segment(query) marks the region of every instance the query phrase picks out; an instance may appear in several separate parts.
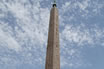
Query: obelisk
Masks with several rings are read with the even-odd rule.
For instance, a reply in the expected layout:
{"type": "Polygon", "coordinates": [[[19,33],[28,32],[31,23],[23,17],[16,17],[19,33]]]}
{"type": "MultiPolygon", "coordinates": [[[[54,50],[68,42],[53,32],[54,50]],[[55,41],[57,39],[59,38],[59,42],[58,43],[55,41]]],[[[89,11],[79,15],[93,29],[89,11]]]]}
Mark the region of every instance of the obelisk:
{"type": "Polygon", "coordinates": [[[50,20],[49,25],[48,38],[47,49],[46,56],[46,60],[45,69],[60,69],[60,52],[59,39],[59,24],[58,15],[58,11],[57,6],[55,0],[54,3],[50,13],[50,20]]]}

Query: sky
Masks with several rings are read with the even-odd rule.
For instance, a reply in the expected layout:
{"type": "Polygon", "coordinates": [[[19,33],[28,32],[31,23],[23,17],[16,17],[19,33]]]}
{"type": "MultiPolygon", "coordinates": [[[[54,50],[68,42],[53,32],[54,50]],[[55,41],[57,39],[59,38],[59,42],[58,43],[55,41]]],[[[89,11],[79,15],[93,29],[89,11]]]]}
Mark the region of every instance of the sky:
{"type": "MultiPolygon", "coordinates": [[[[50,11],[52,7],[53,0],[0,0],[0,69],[45,69],[45,63],[46,51],[47,43],[48,31],[49,23],[50,11]]],[[[60,24],[59,28],[60,32],[60,54],[61,60],[60,58],[61,64],[61,69],[104,69],[104,0],[57,0],[57,6],[59,13],[59,24],[60,24]]]]}

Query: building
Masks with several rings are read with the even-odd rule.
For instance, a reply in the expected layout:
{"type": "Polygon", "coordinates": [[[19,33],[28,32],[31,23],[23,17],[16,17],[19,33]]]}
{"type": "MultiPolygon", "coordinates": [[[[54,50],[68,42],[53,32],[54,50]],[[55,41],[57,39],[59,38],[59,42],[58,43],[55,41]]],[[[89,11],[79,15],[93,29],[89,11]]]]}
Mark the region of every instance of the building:
{"type": "Polygon", "coordinates": [[[55,0],[54,3],[50,13],[50,19],[49,26],[48,39],[47,47],[46,60],[45,69],[60,69],[60,51],[59,38],[59,25],[58,12],[57,6],[55,0]]]}

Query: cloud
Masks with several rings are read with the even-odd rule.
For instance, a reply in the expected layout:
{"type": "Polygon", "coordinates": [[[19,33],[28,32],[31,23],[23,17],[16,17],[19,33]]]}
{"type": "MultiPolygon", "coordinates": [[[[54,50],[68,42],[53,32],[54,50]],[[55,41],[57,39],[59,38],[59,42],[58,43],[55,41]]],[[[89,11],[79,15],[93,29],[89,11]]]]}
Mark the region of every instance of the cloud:
{"type": "Polygon", "coordinates": [[[61,57],[62,64],[61,62],[62,67],[70,66],[67,68],[71,67],[69,68],[73,68],[75,69],[83,66],[86,67],[91,66],[91,63],[87,61],[84,61],[88,58],[83,58],[82,52],[84,52],[80,49],[84,49],[85,45],[86,46],[90,47],[103,46],[104,39],[103,41],[104,35],[103,37],[104,32],[104,28],[103,28],[99,25],[103,23],[101,21],[97,23],[98,22],[92,22],[94,21],[90,19],[92,18],[97,21],[95,18],[95,16],[100,17],[103,15],[101,10],[102,10],[104,6],[101,2],[90,0],[84,0],[78,1],[74,0],[72,1],[67,1],[63,3],[65,4],[62,4],[62,8],[58,9],[60,10],[60,31],[61,29],[60,33],[61,53],[62,56],[61,57]],[[94,9],[96,9],[96,12],[93,12],[94,9]],[[74,53],[71,52],[71,50],[74,50],[74,53]],[[102,8],[97,8],[97,7],[101,7],[102,8]],[[79,62],[77,63],[74,62],[79,62]],[[73,55],[70,55],[71,54],[73,55]],[[68,62],[69,61],[71,62],[68,62]]]}
{"type": "MultiPolygon", "coordinates": [[[[38,1],[33,1],[34,4],[31,4],[30,1],[26,0],[22,1],[17,0],[15,1],[0,1],[0,5],[2,5],[2,7],[0,6],[1,11],[2,15],[5,15],[2,17],[0,17],[0,48],[1,49],[7,48],[8,49],[0,53],[1,54],[2,54],[0,59],[4,58],[15,61],[12,63],[17,62],[16,64],[13,64],[15,67],[17,63],[25,64],[25,63],[30,64],[36,64],[39,65],[44,63],[45,58],[45,54],[46,43],[48,31],[49,15],[49,9],[47,8],[40,8],[40,2],[38,1]],[[12,22],[8,21],[5,20],[8,19],[10,20],[10,17],[12,17],[11,21],[12,22]],[[17,55],[16,55],[9,53],[11,51],[12,53],[19,54],[17,55]],[[6,51],[5,57],[3,55],[6,51]],[[15,58],[21,56],[17,59],[15,58]],[[9,58],[11,57],[15,57],[13,58],[9,58]],[[7,56],[8,54],[10,57],[7,56]],[[43,53],[44,53],[44,54],[40,54],[43,53]],[[9,16],[8,14],[9,12],[9,16]],[[37,63],[38,61],[38,64],[37,63]]],[[[11,65],[11,62],[9,65],[7,62],[3,61],[1,63],[0,61],[1,65],[2,63],[6,66],[11,65]]]]}
{"type": "Polygon", "coordinates": [[[72,26],[74,25],[69,25],[65,26],[65,28],[62,33],[62,38],[66,40],[67,40],[72,43],[76,43],[80,46],[87,44],[93,45],[100,44],[101,45],[102,44],[101,40],[103,37],[104,32],[102,28],[101,30],[100,27],[96,27],[96,25],[92,27],[94,28],[88,28],[83,24],[80,25],[76,27],[72,26]],[[83,30],[82,31],[82,29],[83,29],[83,30]]]}
{"type": "Polygon", "coordinates": [[[18,44],[18,42],[15,40],[15,38],[12,37],[9,33],[11,33],[10,29],[7,24],[3,24],[4,23],[0,24],[0,32],[1,34],[0,34],[0,44],[1,44],[1,46],[5,46],[8,47],[9,49],[12,49],[18,52],[19,50],[21,50],[21,46],[18,44]],[[9,29],[9,31],[6,30],[6,29],[9,29]],[[5,29],[3,30],[4,27],[5,29]],[[5,27],[6,27],[6,28],[5,27]]]}
{"type": "Polygon", "coordinates": [[[68,66],[72,68],[83,66],[91,66],[91,64],[89,62],[85,61],[87,59],[83,58],[82,51],[81,49],[85,49],[83,48],[87,46],[90,47],[102,46],[103,47],[104,38],[103,33],[104,35],[104,28],[102,29],[95,24],[94,26],[89,28],[86,24],[82,23],[76,26],[72,24],[67,25],[66,23],[64,30],[63,28],[62,34],[61,32],[60,35],[61,38],[60,40],[61,42],[60,41],[61,45],[60,43],[61,46],[61,54],[62,56],[61,61],[63,62],[62,65],[62,66],[66,65],[64,66],[68,66]],[[77,62],[79,63],[74,63],[77,62]],[[67,58],[66,56],[67,54],[67,58]]]}
{"type": "MultiPolygon", "coordinates": [[[[41,64],[42,66],[45,62],[46,46],[47,43],[48,29],[50,9],[46,7],[41,6],[41,4],[39,4],[43,2],[43,0],[17,0],[13,1],[7,0],[9,1],[3,0],[1,0],[0,3],[0,62],[1,60],[0,64],[3,64],[8,67],[9,66],[13,65],[15,67],[12,69],[16,69],[16,65],[19,66],[20,66],[23,64],[28,64],[35,65],[36,63],[36,66],[41,64]],[[9,64],[10,61],[14,61],[13,62],[9,64]],[[21,63],[19,65],[16,64],[21,63]]],[[[72,1],[66,2],[66,0],[60,9],[59,8],[60,18],[60,33],[61,61],[61,66],[64,67],[66,66],[69,67],[73,68],[83,66],[84,62],[84,60],[80,50],[83,46],[87,45],[92,46],[90,45],[96,46],[94,45],[99,45],[103,46],[104,45],[103,41],[104,35],[103,37],[104,31],[98,26],[99,25],[95,23],[93,27],[88,27],[86,26],[91,26],[91,24],[87,25],[88,24],[84,21],[83,20],[85,20],[90,17],[89,16],[93,17],[95,16],[93,15],[98,15],[98,11],[100,13],[104,5],[90,0],[81,0],[81,2],[77,1],[72,1]],[[78,18],[82,18],[82,20],[78,20],[80,19],[78,18]],[[92,13],[96,11],[96,14],[94,13],[92,13]],[[90,8],[91,8],[91,10],[87,9],[90,8]],[[98,8],[94,7],[97,6],[98,8]],[[85,18],[82,17],[84,16],[85,18]]]]}

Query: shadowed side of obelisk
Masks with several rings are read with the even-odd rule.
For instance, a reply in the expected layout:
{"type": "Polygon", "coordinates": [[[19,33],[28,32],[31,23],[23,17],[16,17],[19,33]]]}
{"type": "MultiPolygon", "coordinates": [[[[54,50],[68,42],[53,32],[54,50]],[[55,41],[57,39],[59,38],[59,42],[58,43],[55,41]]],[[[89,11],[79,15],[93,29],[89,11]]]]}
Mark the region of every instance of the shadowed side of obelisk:
{"type": "Polygon", "coordinates": [[[60,54],[59,41],[59,28],[58,15],[58,9],[56,8],[56,4],[53,4],[53,8],[51,9],[50,16],[50,21],[49,26],[48,39],[47,48],[46,61],[45,69],[60,69],[60,54]]]}

